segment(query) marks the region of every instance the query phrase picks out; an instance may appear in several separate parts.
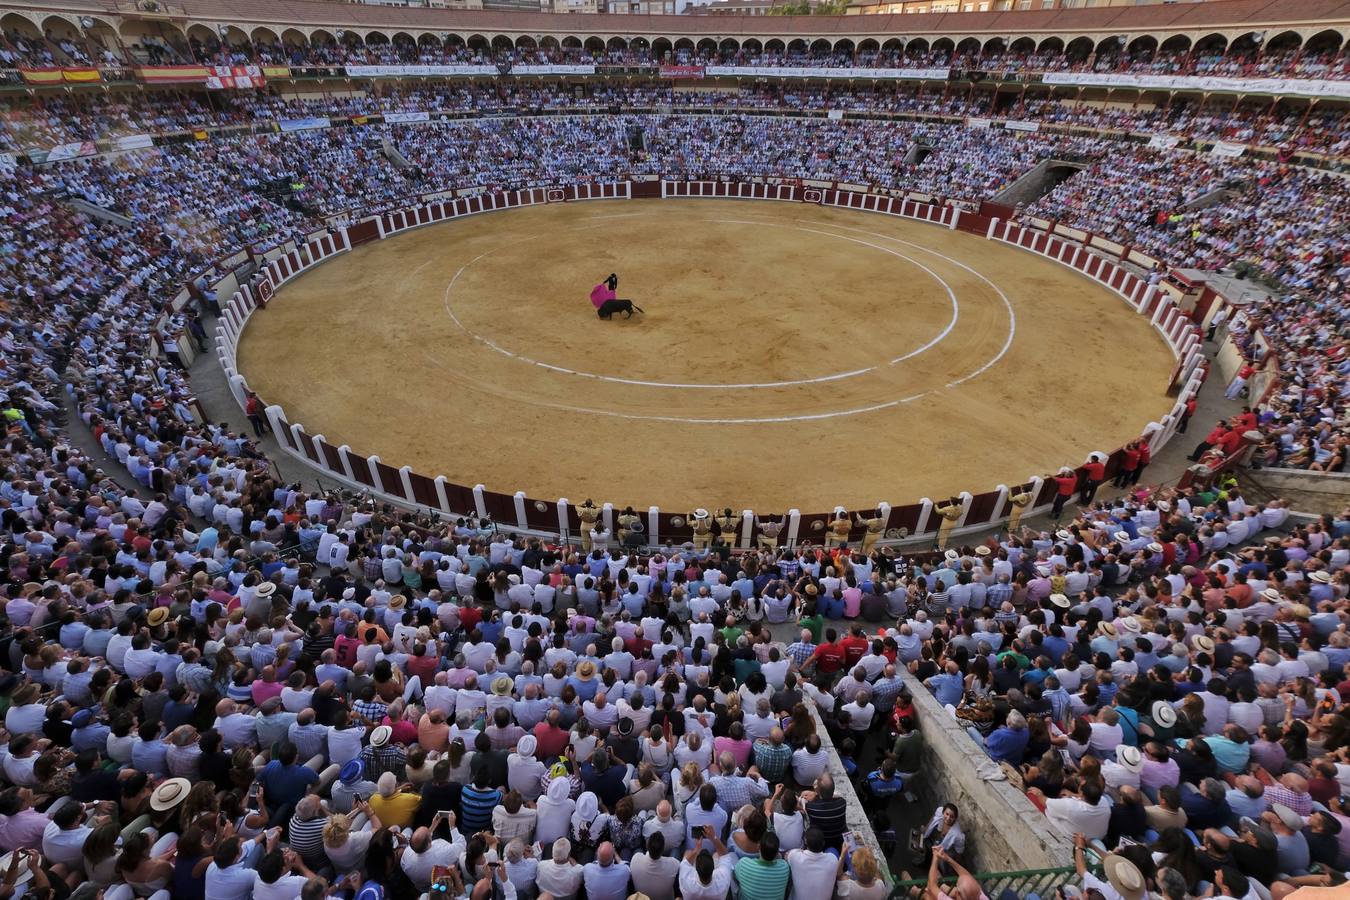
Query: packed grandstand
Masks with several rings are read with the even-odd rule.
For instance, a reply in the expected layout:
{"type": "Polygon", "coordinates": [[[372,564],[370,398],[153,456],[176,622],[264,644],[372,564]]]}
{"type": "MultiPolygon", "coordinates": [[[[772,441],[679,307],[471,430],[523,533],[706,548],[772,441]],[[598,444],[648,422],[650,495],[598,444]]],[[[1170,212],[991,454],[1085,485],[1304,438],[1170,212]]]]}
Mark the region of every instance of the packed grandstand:
{"type": "Polygon", "coordinates": [[[440,896],[673,900],[885,898],[894,890],[976,900],[994,883],[972,875],[990,824],[924,785],[925,742],[946,738],[919,707],[948,708],[971,736],[1038,807],[1071,856],[1042,883],[1112,900],[1284,897],[1303,887],[1344,887],[1350,849],[1350,509],[1294,517],[1284,501],[1246,498],[1232,476],[1076,505],[1054,527],[982,535],[937,554],[887,546],[758,546],[576,548],[469,518],[440,520],[282,481],[260,439],[202,415],[177,346],[208,350],[219,301],[197,275],[240,250],[254,254],[444,191],[479,193],[635,179],[829,182],[979,209],[1048,160],[1071,162],[1073,174],[1013,210],[1017,219],[1082,230],[1180,269],[1236,274],[1263,288],[1222,330],[1245,361],[1281,360],[1271,391],[1225,426],[1192,434],[1257,467],[1344,474],[1350,442],[1347,278],[1350,274],[1350,115],[1345,102],[1223,92],[1084,101],[1079,89],[977,90],[976,82],[1070,73],[1345,81],[1350,61],[1336,28],[1266,40],[1014,39],[598,41],[556,36],[502,43],[439,38],[256,40],[237,28],[110,42],[65,26],[45,32],[4,17],[0,183],[0,346],[2,609],[0,897],[231,899],[440,896]],[[189,66],[285,68],[259,89],[135,86],[137,70],[189,66]],[[480,66],[489,73],[350,77],[359,66],[480,66]],[[40,72],[98,70],[103,86],[43,89],[40,72]],[[793,78],[791,69],[858,70],[857,79],[793,78]],[[947,72],[941,79],[867,77],[879,69],[947,72]],[[512,76],[527,66],[580,66],[582,74],[512,76]],[[718,74],[718,67],[781,69],[772,79],[718,74]],[[1250,449],[1224,437],[1260,430],[1250,449]]]}

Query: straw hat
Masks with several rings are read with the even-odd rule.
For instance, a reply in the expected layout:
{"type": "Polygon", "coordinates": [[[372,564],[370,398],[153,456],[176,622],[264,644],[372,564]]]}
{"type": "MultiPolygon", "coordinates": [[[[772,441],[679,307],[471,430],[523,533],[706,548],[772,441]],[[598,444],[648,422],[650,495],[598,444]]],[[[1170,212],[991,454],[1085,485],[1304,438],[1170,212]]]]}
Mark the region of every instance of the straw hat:
{"type": "Polygon", "coordinates": [[[1053,593],[1049,595],[1050,602],[1055,606],[1064,609],[1070,608],[1070,602],[1068,597],[1061,593],[1053,593]]]}
{"type": "Polygon", "coordinates": [[[1157,542],[1151,542],[1147,547],[1148,550],[1153,553],[1162,553],[1163,549],[1162,545],[1157,542]]]}
{"type": "Polygon", "coordinates": [[[187,778],[175,777],[166,780],[155,788],[150,799],[151,810],[158,812],[164,812],[172,809],[184,800],[191,789],[191,783],[187,778]]]}
{"type": "Polygon", "coordinates": [[[1174,708],[1169,704],[1164,701],[1157,701],[1152,705],[1151,712],[1151,718],[1158,724],[1165,728],[1169,728],[1176,724],[1177,714],[1174,708]]]}
{"type": "Polygon", "coordinates": [[[1113,533],[1112,537],[1119,542],[1128,542],[1133,540],[1128,532],[1121,530],[1113,533]]]}
{"type": "Polygon", "coordinates": [[[380,725],[373,730],[370,736],[370,746],[377,748],[382,747],[388,743],[392,735],[392,727],[385,725],[380,725]]]}
{"type": "Polygon", "coordinates": [[[150,627],[157,627],[165,622],[169,617],[169,609],[166,607],[157,607],[150,610],[147,616],[147,622],[150,627]]]}
{"type": "Polygon", "coordinates": [[[595,671],[595,666],[593,662],[589,660],[583,660],[576,666],[576,677],[581,680],[588,680],[594,677],[595,671]]]}
{"type": "Polygon", "coordinates": [[[693,512],[693,518],[697,520],[704,520],[709,518],[709,512],[704,508],[696,508],[693,512]]]}
{"type": "Polygon", "coordinates": [[[1213,654],[1215,647],[1215,643],[1213,639],[1204,635],[1198,635],[1193,641],[1195,648],[1201,652],[1208,654],[1213,654]]]}
{"type": "Polygon", "coordinates": [[[406,597],[402,594],[395,594],[390,600],[388,605],[390,609],[396,610],[401,609],[406,605],[406,597]]]}
{"type": "Polygon", "coordinates": [[[1331,575],[1325,571],[1320,570],[1311,573],[1310,577],[1312,581],[1323,584],[1329,584],[1333,581],[1331,575]]]}
{"type": "Polygon", "coordinates": [[[1118,637],[1118,630],[1113,623],[1102,621],[1104,622],[1099,623],[1098,630],[1102,635],[1112,639],[1118,637]]]}
{"type": "Polygon", "coordinates": [[[275,592],[276,588],[275,582],[265,581],[258,585],[255,591],[255,596],[262,598],[270,597],[275,592]]]}
{"type": "Polygon", "coordinates": [[[1070,540],[1074,536],[1066,529],[1061,529],[1056,532],[1056,537],[1062,540],[1070,540]]]}
{"type": "Polygon", "coordinates": [[[1267,588],[1260,591],[1260,596],[1264,599],[1271,602],[1279,602],[1282,598],[1279,590],[1275,588],[1267,588]]]}
{"type": "Polygon", "coordinates": [[[991,555],[991,551],[989,547],[984,545],[976,547],[975,552],[977,555],[982,557],[991,555]]]}
{"type": "Polygon", "coordinates": [[[1137,618],[1133,616],[1127,616],[1120,622],[1125,631],[1134,634],[1139,634],[1142,630],[1141,624],[1137,618]]]}
{"type": "Polygon", "coordinates": [[[503,675],[498,677],[491,682],[491,692],[497,696],[509,696],[512,690],[513,684],[512,679],[508,676],[503,675]]]}
{"type": "Polygon", "coordinates": [[[944,554],[945,559],[949,561],[955,561],[959,559],[959,555],[955,549],[947,549],[944,554]]]}
{"type": "Polygon", "coordinates": [[[1145,895],[1145,883],[1142,873],[1134,864],[1124,857],[1111,853],[1103,859],[1102,864],[1109,883],[1125,900],[1142,900],[1145,895]]]}
{"type": "Polygon", "coordinates": [[[1130,773],[1139,773],[1142,769],[1142,753],[1136,746],[1122,745],[1116,749],[1117,762],[1130,773]]]}

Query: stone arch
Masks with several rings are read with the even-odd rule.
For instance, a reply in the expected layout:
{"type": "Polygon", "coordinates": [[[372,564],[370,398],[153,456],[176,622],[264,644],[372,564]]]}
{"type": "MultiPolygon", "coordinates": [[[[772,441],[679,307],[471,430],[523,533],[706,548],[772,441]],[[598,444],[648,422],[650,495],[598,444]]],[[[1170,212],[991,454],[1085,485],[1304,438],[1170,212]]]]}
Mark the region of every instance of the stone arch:
{"type": "Polygon", "coordinates": [[[903,43],[903,50],[905,55],[909,57],[920,57],[927,54],[931,48],[930,42],[924,38],[920,37],[911,39],[903,43]]]}
{"type": "Polygon", "coordinates": [[[832,53],[837,54],[846,54],[853,55],[856,51],[855,43],[850,39],[844,38],[836,41],[831,49],[832,53]]]}
{"type": "Polygon", "coordinates": [[[605,52],[605,43],[603,39],[595,36],[588,36],[583,43],[583,48],[587,53],[592,55],[605,52]]]}
{"type": "Polygon", "coordinates": [[[1159,45],[1156,56],[1183,56],[1192,50],[1193,43],[1191,37],[1185,34],[1177,34],[1164,39],[1159,45]]]}
{"type": "Polygon", "coordinates": [[[672,49],[675,51],[693,52],[697,49],[693,39],[686,37],[681,37],[674,41],[672,49]]]}
{"type": "Polygon", "coordinates": [[[880,49],[882,53],[892,53],[899,54],[903,53],[906,48],[905,42],[899,38],[890,38],[881,44],[880,49]]]}
{"type": "Polygon", "coordinates": [[[1297,31],[1287,30],[1272,37],[1264,43],[1264,51],[1268,54],[1280,54],[1297,52],[1304,44],[1302,36],[1297,31]]]}
{"type": "Polygon", "coordinates": [[[748,38],[742,42],[741,49],[744,53],[756,56],[760,55],[764,52],[764,48],[760,40],[756,38],[748,38]]]}
{"type": "Polygon", "coordinates": [[[945,54],[949,60],[955,50],[956,44],[952,38],[948,37],[941,37],[934,40],[931,45],[931,52],[934,54],[945,54]]]}
{"type": "Polygon", "coordinates": [[[809,44],[809,53],[814,56],[827,54],[831,51],[832,45],[828,39],[824,38],[818,38],[809,44]]]}
{"type": "Polygon", "coordinates": [[[880,52],[881,48],[879,41],[873,38],[867,38],[860,41],[857,45],[856,52],[860,55],[875,56],[880,52]]]}
{"type": "Polygon", "coordinates": [[[954,52],[956,56],[960,56],[969,55],[976,56],[980,53],[981,45],[979,39],[974,37],[967,37],[956,43],[954,52]]]}
{"type": "Polygon", "coordinates": [[[1195,56],[1211,55],[1221,56],[1226,52],[1229,42],[1228,38],[1222,33],[1215,32],[1207,35],[1196,41],[1192,49],[1195,56]]]}
{"type": "Polygon", "coordinates": [[[515,50],[528,51],[537,49],[538,45],[533,37],[526,35],[519,35],[514,42],[515,50]]]}
{"type": "Polygon", "coordinates": [[[1147,61],[1153,59],[1158,50],[1159,44],[1157,38],[1152,35],[1138,35],[1126,45],[1126,54],[1129,58],[1147,61]]]}
{"type": "Polygon", "coordinates": [[[798,38],[790,41],[787,45],[785,49],[786,54],[790,56],[795,55],[802,55],[806,54],[808,47],[807,42],[803,39],[798,38]]]}
{"type": "Polygon", "coordinates": [[[1041,54],[1063,55],[1065,49],[1065,41],[1060,37],[1056,36],[1052,36],[1042,40],[1036,47],[1036,53],[1041,54]]]}
{"type": "Polygon", "coordinates": [[[1334,55],[1343,49],[1345,38],[1341,33],[1333,29],[1327,29],[1310,36],[1303,43],[1302,48],[1304,55],[1319,54],[1329,54],[1334,55]]]}
{"type": "Polygon", "coordinates": [[[702,38],[697,43],[695,49],[696,53],[701,56],[715,56],[718,50],[718,44],[716,40],[712,38],[702,38]]]}
{"type": "Polygon", "coordinates": [[[628,41],[624,38],[616,36],[610,38],[606,43],[606,50],[613,52],[626,52],[628,49],[628,41]]]}
{"type": "Polygon", "coordinates": [[[380,30],[373,30],[368,32],[364,36],[364,43],[369,47],[374,47],[378,46],[385,47],[390,46],[392,42],[389,35],[380,30]]]}
{"type": "Polygon", "coordinates": [[[776,38],[771,38],[764,43],[764,53],[769,54],[775,53],[780,54],[785,52],[786,46],[783,40],[776,38]]]}
{"type": "Polygon", "coordinates": [[[478,34],[472,34],[466,40],[466,45],[472,52],[485,52],[490,50],[490,42],[484,35],[478,34]]]}
{"type": "Polygon", "coordinates": [[[1033,54],[1036,50],[1036,41],[1032,38],[1024,36],[1014,40],[1009,46],[1009,52],[1016,55],[1026,56],[1033,54]]]}
{"type": "Polygon", "coordinates": [[[580,52],[583,48],[582,40],[578,36],[564,36],[561,42],[561,47],[566,51],[580,52]]]}
{"type": "Polygon", "coordinates": [[[1099,57],[1109,57],[1119,55],[1123,49],[1126,39],[1124,35],[1113,35],[1099,40],[1094,49],[1094,53],[1099,57]]]}
{"type": "Polygon", "coordinates": [[[663,37],[659,37],[653,40],[651,50],[653,58],[660,60],[666,59],[673,49],[673,43],[667,38],[663,37]]]}
{"type": "Polygon", "coordinates": [[[1260,52],[1264,41],[1264,33],[1252,31],[1240,35],[1232,40],[1225,51],[1226,56],[1253,58],[1260,52]]]}
{"type": "Polygon", "coordinates": [[[991,56],[996,57],[1002,55],[1008,51],[1007,43],[1003,37],[996,37],[986,41],[981,49],[981,55],[987,57],[991,56]]]}
{"type": "Polygon", "coordinates": [[[728,37],[721,40],[718,45],[718,51],[722,54],[737,54],[741,48],[740,42],[737,39],[728,37]]]}

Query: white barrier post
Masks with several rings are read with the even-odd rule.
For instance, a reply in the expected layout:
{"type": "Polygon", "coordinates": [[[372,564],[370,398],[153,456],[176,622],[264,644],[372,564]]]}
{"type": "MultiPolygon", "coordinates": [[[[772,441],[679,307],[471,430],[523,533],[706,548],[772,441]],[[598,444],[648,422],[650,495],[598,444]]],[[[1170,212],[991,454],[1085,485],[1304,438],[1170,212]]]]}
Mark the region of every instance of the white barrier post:
{"type": "Polygon", "coordinates": [[[385,488],[383,484],[383,480],[379,471],[378,466],[381,460],[379,456],[375,455],[367,456],[367,462],[368,470],[372,480],[374,490],[381,492],[385,492],[385,488]]]}
{"type": "Polygon", "coordinates": [[[322,444],[326,439],[323,434],[318,434],[311,437],[311,445],[314,451],[315,457],[319,466],[326,470],[329,468],[324,454],[322,448],[322,444]]]}
{"type": "Polygon", "coordinates": [[[933,501],[929,498],[925,497],[920,500],[921,507],[920,514],[914,532],[915,535],[921,535],[927,530],[927,526],[933,509],[933,501]]]}
{"type": "Polygon", "coordinates": [[[349,445],[343,444],[338,449],[339,455],[342,465],[345,477],[352,481],[357,480],[350,462],[349,455],[352,451],[349,445]]]}
{"type": "Polygon", "coordinates": [[[445,513],[449,514],[452,512],[446,490],[447,480],[445,476],[441,475],[434,478],[434,485],[441,510],[445,513]]]}
{"type": "Polygon", "coordinates": [[[993,218],[990,222],[986,234],[986,239],[993,239],[995,231],[1000,221],[998,218],[993,218]]]}
{"type": "Polygon", "coordinates": [[[402,485],[404,496],[409,504],[418,505],[414,492],[411,480],[412,469],[410,465],[404,465],[399,468],[400,481],[402,485]]]}
{"type": "Polygon", "coordinates": [[[557,502],[558,532],[561,540],[569,536],[570,526],[568,511],[570,505],[568,498],[560,498],[557,502]]]}
{"type": "Polygon", "coordinates": [[[513,496],[518,527],[523,530],[528,529],[528,523],[526,505],[526,496],[524,492],[518,490],[513,496]]]}
{"type": "Polygon", "coordinates": [[[650,506],[648,510],[648,543],[654,546],[659,544],[659,507],[655,506],[650,506]]]}
{"type": "Polygon", "coordinates": [[[792,547],[796,545],[800,526],[801,514],[798,509],[794,508],[788,510],[788,532],[785,546],[792,547]]]}
{"type": "Polygon", "coordinates": [[[753,538],[754,514],[753,510],[744,508],[742,512],[741,549],[748,549],[752,546],[753,538]]]}
{"type": "Polygon", "coordinates": [[[473,486],[473,493],[477,515],[480,519],[487,518],[488,514],[485,502],[485,486],[481,483],[473,486]]]}

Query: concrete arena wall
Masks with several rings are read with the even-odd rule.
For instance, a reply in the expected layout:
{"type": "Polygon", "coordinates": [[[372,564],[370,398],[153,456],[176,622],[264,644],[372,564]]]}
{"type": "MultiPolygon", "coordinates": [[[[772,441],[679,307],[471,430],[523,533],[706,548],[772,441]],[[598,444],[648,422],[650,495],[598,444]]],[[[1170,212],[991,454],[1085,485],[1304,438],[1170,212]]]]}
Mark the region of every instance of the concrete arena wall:
{"type": "MultiPolygon", "coordinates": [[[[944,803],[956,803],[967,842],[967,867],[976,872],[994,872],[1069,866],[1073,865],[1073,843],[1057,831],[1023,793],[1006,780],[987,781],[984,775],[999,768],[917,678],[905,671],[906,688],[911,691],[926,744],[922,778],[914,780],[909,787],[929,811],[944,803]]],[[[927,873],[912,872],[918,878],[927,873]]]]}
{"type": "MultiPolygon", "coordinates": [[[[908,218],[1001,241],[1070,267],[1107,288],[1152,322],[1178,361],[1173,380],[1181,389],[1170,411],[1142,428],[1156,454],[1173,435],[1186,401],[1198,391],[1203,377],[1200,332],[1163,291],[1131,272],[1124,263],[1140,254],[1122,246],[1117,261],[1083,247],[1093,237],[1050,233],[975,211],[970,206],[923,195],[846,190],[825,182],[799,182],[765,178],[742,181],[668,181],[634,178],[622,181],[456,195],[444,191],[438,199],[360,219],[300,245],[288,244],[257,259],[258,272],[221,304],[223,314],[218,327],[217,356],[240,406],[248,382],[237,370],[236,346],[247,322],[284,283],[325,260],[371,240],[380,240],[410,229],[476,214],[545,203],[661,197],[734,199],[812,203],[908,218]]],[[[481,484],[470,487],[385,464],[378,456],[362,456],[288,420],[281,406],[267,406],[268,419],[284,451],[336,481],[398,505],[452,515],[491,516],[502,528],[572,540],[581,526],[568,499],[549,501],[487,491],[481,484]]],[[[1020,485],[999,485],[982,493],[960,492],[955,535],[983,530],[1006,520],[1013,508],[1011,496],[1024,492],[1032,495],[1024,516],[1049,508],[1055,483],[1034,474],[1020,485]]],[[[941,521],[928,497],[905,505],[877,504],[886,522],[884,540],[896,545],[928,546],[941,521]]],[[[651,543],[681,543],[693,536],[683,516],[649,507],[644,517],[651,543]]],[[[816,537],[836,511],[805,513],[791,508],[783,541],[789,546],[816,537]]],[[[736,547],[752,546],[754,512],[746,509],[736,547]]],[[[1112,473],[1122,450],[1118,448],[1104,456],[1112,473]]],[[[614,510],[607,502],[602,518],[612,531],[614,510]]],[[[849,540],[860,541],[864,530],[856,528],[849,540]]]]}

